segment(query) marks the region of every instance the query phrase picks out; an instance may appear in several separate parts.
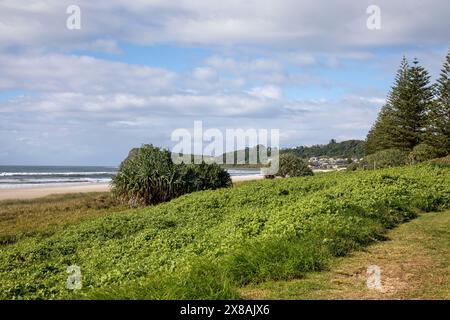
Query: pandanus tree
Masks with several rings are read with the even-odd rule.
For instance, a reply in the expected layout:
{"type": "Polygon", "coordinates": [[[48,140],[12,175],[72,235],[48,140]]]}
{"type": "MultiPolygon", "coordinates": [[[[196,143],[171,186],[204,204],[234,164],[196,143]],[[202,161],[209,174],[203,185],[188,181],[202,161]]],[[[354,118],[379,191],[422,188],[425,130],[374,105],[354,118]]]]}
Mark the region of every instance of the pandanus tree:
{"type": "Polygon", "coordinates": [[[231,186],[231,179],[229,173],[216,164],[209,164],[203,163],[198,165],[174,164],[171,157],[171,153],[167,150],[162,150],[152,145],[143,145],[141,148],[133,149],[120,166],[118,172],[112,180],[112,192],[115,197],[123,203],[133,207],[135,206],[155,204],[171,200],[173,198],[191,192],[209,189],[214,189],[231,186]]]}

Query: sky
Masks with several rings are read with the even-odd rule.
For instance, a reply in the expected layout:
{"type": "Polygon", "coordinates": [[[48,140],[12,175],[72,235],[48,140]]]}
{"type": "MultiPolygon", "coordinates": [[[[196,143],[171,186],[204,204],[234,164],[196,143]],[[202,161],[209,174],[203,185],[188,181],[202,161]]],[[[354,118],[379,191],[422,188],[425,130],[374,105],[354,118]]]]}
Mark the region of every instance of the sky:
{"type": "Polygon", "coordinates": [[[148,143],[167,148],[172,148],[171,133],[178,128],[193,128],[194,121],[201,120],[205,128],[280,129],[280,145],[286,147],[326,143],[330,140],[364,139],[385,100],[402,56],[417,58],[435,80],[450,48],[450,2],[446,0],[417,1],[379,0],[340,0],[333,1],[303,0],[191,1],[142,0],[130,1],[0,0],[0,165],[118,165],[130,149],[148,143]],[[373,12],[366,12],[370,4],[380,8],[380,29],[368,28],[367,23],[373,12]],[[73,22],[73,11],[66,11],[73,4],[80,9],[80,28],[67,28],[67,20],[73,22]]]}

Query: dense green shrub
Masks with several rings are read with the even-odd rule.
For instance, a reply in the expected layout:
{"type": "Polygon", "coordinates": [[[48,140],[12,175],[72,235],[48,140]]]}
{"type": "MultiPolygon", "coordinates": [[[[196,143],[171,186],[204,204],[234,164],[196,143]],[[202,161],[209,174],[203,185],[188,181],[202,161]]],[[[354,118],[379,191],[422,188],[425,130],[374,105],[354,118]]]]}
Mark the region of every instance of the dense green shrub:
{"type": "Polygon", "coordinates": [[[408,159],[410,163],[414,164],[437,158],[439,155],[438,151],[433,147],[423,143],[416,146],[413,149],[409,154],[408,159]]]}
{"type": "Polygon", "coordinates": [[[151,145],[145,145],[141,148],[137,149],[133,149],[129,156],[121,164],[117,173],[112,180],[112,191],[113,195],[123,202],[131,206],[154,204],[167,201],[174,197],[178,191],[177,184],[180,183],[177,170],[171,159],[171,153],[166,150],[161,150],[151,145]]]}
{"type": "Polygon", "coordinates": [[[356,162],[353,162],[349,164],[346,169],[348,171],[355,171],[359,169],[360,168],[360,164],[356,162]]]}
{"type": "Polygon", "coordinates": [[[206,190],[210,189],[213,190],[220,188],[226,187],[230,187],[232,184],[231,178],[228,172],[215,163],[209,164],[204,163],[198,164],[182,165],[181,164],[179,168],[180,172],[180,180],[182,181],[184,188],[183,192],[187,193],[195,191],[206,190]]]}
{"type": "Polygon", "coordinates": [[[405,165],[407,162],[408,153],[397,149],[386,149],[388,150],[383,150],[367,156],[360,162],[360,167],[364,169],[377,169],[391,167],[395,167],[405,165]]]}
{"type": "Polygon", "coordinates": [[[314,175],[312,171],[308,166],[306,162],[300,158],[292,154],[288,153],[280,154],[279,163],[279,170],[276,176],[287,177],[294,177],[309,176],[314,175]]]}
{"type": "Polygon", "coordinates": [[[216,164],[208,164],[204,163],[196,165],[174,164],[171,158],[171,153],[167,150],[162,150],[151,145],[145,145],[140,148],[134,148],[120,166],[118,172],[112,179],[112,193],[116,198],[132,207],[143,205],[155,204],[166,201],[186,193],[209,189],[214,189],[231,186],[231,180],[230,175],[226,171],[216,164]]]}
{"type": "Polygon", "coordinates": [[[414,217],[415,209],[436,210],[450,208],[450,167],[430,164],[347,173],[336,172],[301,178],[265,180],[243,184],[239,187],[192,193],[162,204],[118,213],[78,223],[47,236],[28,237],[0,247],[0,299],[120,298],[125,299],[229,299],[237,297],[236,288],[246,283],[264,281],[270,279],[290,279],[311,271],[319,271],[325,268],[330,257],[343,255],[382,238],[386,230],[414,217]],[[82,273],[82,289],[77,291],[66,290],[67,268],[71,265],[79,265],[82,273]]]}

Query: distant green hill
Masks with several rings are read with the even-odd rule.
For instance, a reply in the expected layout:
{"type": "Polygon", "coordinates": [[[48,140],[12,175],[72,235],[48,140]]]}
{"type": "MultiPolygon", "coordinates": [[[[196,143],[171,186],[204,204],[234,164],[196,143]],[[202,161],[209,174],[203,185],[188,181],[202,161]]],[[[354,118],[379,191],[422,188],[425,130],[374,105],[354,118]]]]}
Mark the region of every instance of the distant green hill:
{"type": "Polygon", "coordinates": [[[353,157],[360,158],[364,157],[365,153],[365,141],[359,140],[351,140],[343,141],[338,143],[333,139],[328,144],[324,145],[302,146],[291,148],[284,149],[280,152],[285,153],[292,153],[302,158],[318,157],[321,156],[334,157],[351,158],[353,157]]]}
{"type": "Polygon", "coordinates": [[[215,159],[217,160],[222,159],[222,163],[226,166],[239,167],[259,167],[267,163],[271,154],[271,149],[266,147],[262,145],[258,145],[250,148],[248,146],[244,149],[231,152],[225,153],[215,159]],[[254,159],[250,159],[250,153],[254,158],[256,155],[256,163],[254,159]],[[229,160],[232,159],[230,164],[229,160]]]}
{"type": "MultiPolygon", "coordinates": [[[[355,157],[360,158],[364,157],[365,153],[365,141],[359,140],[346,140],[348,141],[336,142],[334,139],[325,145],[302,146],[291,148],[281,149],[280,153],[292,153],[302,158],[318,157],[323,156],[332,157],[351,158],[355,157]]],[[[251,148],[247,148],[222,154],[221,156],[214,157],[206,155],[190,155],[192,163],[196,160],[197,164],[202,161],[209,162],[222,162],[224,167],[258,168],[267,163],[268,159],[271,155],[271,149],[262,145],[258,145],[251,148]],[[250,151],[254,151],[257,156],[257,164],[250,160],[250,151]],[[245,160],[243,163],[237,164],[239,159],[245,160]],[[227,157],[233,159],[230,164],[227,160],[227,157]]],[[[131,157],[137,152],[138,148],[133,148],[129,153],[127,159],[131,157]]]]}

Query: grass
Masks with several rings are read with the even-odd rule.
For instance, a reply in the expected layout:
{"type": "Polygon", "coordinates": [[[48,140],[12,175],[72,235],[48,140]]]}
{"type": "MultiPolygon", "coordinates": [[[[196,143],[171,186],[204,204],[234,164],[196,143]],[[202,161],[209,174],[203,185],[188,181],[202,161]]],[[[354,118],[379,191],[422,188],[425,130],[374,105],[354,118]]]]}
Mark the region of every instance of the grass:
{"type": "Polygon", "coordinates": [[[26,237],[47,237],[68,226],[90,219],[126,209],[125,207],[118,204],[114,201],[108,193],[79,193],[77,194],[54,195],[36,199],[28,200],[8,200],[0,201],[0,244],[10,244],[26,237]]]}
{"type": "Polygon", "coordinates": [[[361,249],[374,242],[384,239],[386,231],[417,216],[416,209],[433,211],[450,207],[450,168],[435,166],[431,164],[367,172],[322,174],[312,177],[258,181],[243,184],[236,188],[192,193],[156,206],[124,211],[112,208],[114,212],[78,219],[73,224],[63,222],[53,229],[50,223],[42,222],[42,228],[36,236],[30,233],[11,242],[3,243],[0,248],[0,299],[61,299],[124,298],[157,299],[229,299],[242,297],[239,288],[268,282],[306,278],[311,274],[328,269],[335,259],[361,249]],[[83,288],[77,292],[66,289],[67,269],[71,264],[81,267],[83,288]],[[44,233],[48,226],[52,232],[44,233]]]}
{"type": "Polygon", "coordinates": [[[362,251],[355,252],[348,257],[334,259],[328,271],[311,273],[302,279],[287,281],[270,281],[256,285],[250,285],[240,290],[242,296],[251,299],[450,299],[450,211],[420,214],[418,218],[402,225],[388,232],[387,236],[388,240],[374,244],[362,251]],[[366,284],[366,271],[369,265],[378,265],[381,269],[381,290],[367,289],[366,284]]]}

